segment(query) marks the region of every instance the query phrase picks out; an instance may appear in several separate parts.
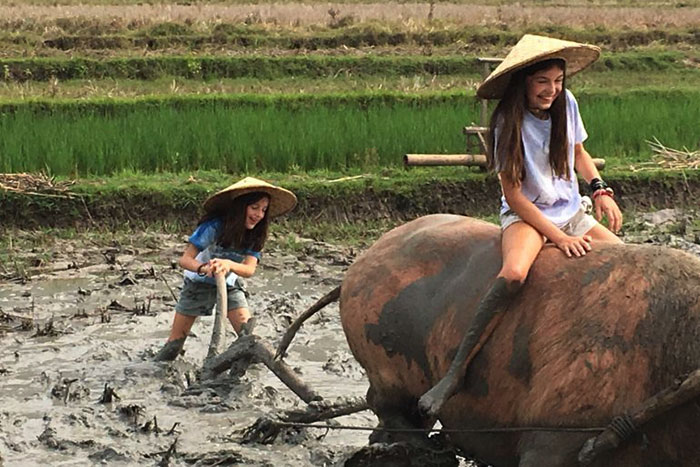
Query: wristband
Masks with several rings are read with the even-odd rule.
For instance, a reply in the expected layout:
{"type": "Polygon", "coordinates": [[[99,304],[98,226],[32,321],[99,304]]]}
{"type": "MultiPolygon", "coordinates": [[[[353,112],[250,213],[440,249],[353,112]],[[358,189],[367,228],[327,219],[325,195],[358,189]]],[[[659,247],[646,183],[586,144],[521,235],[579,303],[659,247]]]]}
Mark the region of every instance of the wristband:
{"type": "Polygon", "coordinates": [[[598,178],[594,178],[590,181],[589,185],[590,193],[594,193],[599,190],[608,188],[608,185],[602,180],[598,178]]]}
{"type": "Polygon", "coordinates": [[[592,194],[592,198],[595,200],[597,197],[602,196],[608,196],[612,198],[614,198],[614,192],[612,188],[608,187],[604,188],[601,188],[597,190],[592,194]]]}
{"type": "Polygon", "coordinates": [[[201,263],[198,267],[196,271],[199,276],[207,276],[205,275],[207,274],[202,272],[202,268],[208,264],[206,263],[201,263]]]}

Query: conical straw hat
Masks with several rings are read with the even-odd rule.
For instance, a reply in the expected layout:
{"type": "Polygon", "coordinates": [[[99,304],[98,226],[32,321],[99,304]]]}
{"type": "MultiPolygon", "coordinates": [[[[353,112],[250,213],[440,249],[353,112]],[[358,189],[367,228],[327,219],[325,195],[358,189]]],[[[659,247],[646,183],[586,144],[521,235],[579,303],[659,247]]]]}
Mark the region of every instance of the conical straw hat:
{"type": "Polygon", "coordinates": [[[500,99],[504,93],[514,72],[541,61],[556,58],[563,59],[566,63],[566,76],[569,77],[582,70],[599,58],[600,48],[596,46],[541,36],[526,34],[518,42],[499,65],[483,82],[477,89],[477,94],[480,98],[489,99],[500,99]]]}
{"type": "Polygon", "coordinates": [[[297,202],[296,196],[290,191],[253,177],[247,177],[217,192],[206,200],[203,205],[204,209],[209,212],[220,210],[238,196],[253,192],[262,192],[267,193],[270,197],[270,203],[268,207],[268,216],[275,217],[284,214],[292,210],[295,206],[297,202]]]}

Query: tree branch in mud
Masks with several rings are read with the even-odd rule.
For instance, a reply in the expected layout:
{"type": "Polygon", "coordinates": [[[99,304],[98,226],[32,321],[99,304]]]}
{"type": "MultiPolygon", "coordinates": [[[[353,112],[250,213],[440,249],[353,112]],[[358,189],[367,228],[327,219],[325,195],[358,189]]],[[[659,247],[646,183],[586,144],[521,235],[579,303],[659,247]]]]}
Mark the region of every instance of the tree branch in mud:
{"type": "Polygon", "coordinates": [[[112,403],[115,399],[120,400],[122,399],[116,394],[115,390],[106,383],[105,384],[104,389],[101,397],[98,402],[104,404],[108,403],[112,403]]]}
{"type": "Polygon", "coordinates": [[[341,288],[341,286],[338,286],[320,299],[299,316],[289,327],[285,333],[280,343],[274,356],[275,360],[282,358],[286,353],[286,351],[294,337],[296,333],[304,322],[327,305],[339,299],[341,288]]]}
{"type": "Polygon", "coordinates": [[[310,423],[346,415],[370,409],[364,398],[358,398],[340,399],[334,402],[323,401],[312,402],[303,410],[296,409],[287,411],[281,416],[269,417],[261,417],[252,425],[243,431],[242,443],[257,443],[268,444],[273,442],[284,428],[294,423],[310,423]]]}
{"type": "Polygon", "coordinates": [[[319,395],[300,380],[290,367],[283,362],[274,359],[272,350],[255,335],[243,335],[233,342],[225,352],[210,359],[203,369],[202,380],[209,380],[232,367],[240,374],[244,374],[251,363],[263,363],[291,390],[306,403],[322,399],[319,395]]]}
{"type": "Polygon", "coordinates": [[[159,467],[168,467],[170,464],[170,459],[175,453],[176,455],[176,446],[178,441],[177,437],[170,446],[168,450],[162,454],[164,455],[163,456],[158,464],[159,467]]]}

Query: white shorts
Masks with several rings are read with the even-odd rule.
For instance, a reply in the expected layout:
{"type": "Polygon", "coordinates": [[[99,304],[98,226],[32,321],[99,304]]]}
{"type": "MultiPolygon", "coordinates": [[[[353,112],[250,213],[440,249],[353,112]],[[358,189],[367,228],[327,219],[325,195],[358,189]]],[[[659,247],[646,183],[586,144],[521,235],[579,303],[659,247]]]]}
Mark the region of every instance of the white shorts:
{"type": "MultiPolygon", "coordinates": [[[[588,232],[598,223],[594,217],[586,213],[583,205],[572,218],[569,219],[563,226],[559,227],[562,231],[568,235],[575,236],[582,236],[588,232]]],[[[501,230],[503,231],[511,225],[517,222],[523,222],[523,220],[514,212],[510,210],[500,216],[501,226],[501,230]]]]}

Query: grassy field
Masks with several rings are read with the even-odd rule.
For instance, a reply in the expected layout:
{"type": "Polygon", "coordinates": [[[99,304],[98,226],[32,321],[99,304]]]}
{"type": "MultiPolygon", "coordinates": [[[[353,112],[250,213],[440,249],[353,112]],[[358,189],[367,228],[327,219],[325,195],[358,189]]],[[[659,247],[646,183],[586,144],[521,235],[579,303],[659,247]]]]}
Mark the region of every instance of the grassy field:
{"type": "Polygon", "coordinates": [[[125,172],[185,172],[205,169],[232,172],[322,170],[372,170],[400,166],[403,153],[464,153],[463,126],[479,122],[479,103],[473,96],[483,71],[475,59],[480,56],[501,56],[528,31],[601,45],[603,58],[568,83],[580,99],[583,116],[591,136],[586,146],[616,169],[651,161],[652,153],[646,141],[654,136],[668,146],[695,148],[699,144],[693,130],[700,118],[696,104],[700,87],[700,33],[700,1],[671,2],[593,1],[525,1],[513,6],[499,1],[414,3],[340,2],[158,2],[119,0],[18,0],[0,5],[0,127],[0,172],[39,171],[68,176],[106,175],[125,172]]]}

